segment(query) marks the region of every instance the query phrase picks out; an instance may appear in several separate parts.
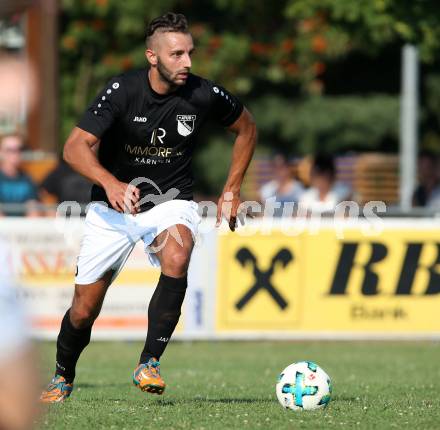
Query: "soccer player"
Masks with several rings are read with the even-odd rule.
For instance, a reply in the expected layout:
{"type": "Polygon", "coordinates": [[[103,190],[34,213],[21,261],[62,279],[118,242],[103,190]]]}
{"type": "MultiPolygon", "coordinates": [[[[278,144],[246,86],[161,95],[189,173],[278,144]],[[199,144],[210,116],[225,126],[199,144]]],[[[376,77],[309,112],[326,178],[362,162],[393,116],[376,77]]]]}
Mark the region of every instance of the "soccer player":
{"type": "Polygon", "coordinates": [[[77,360],[90,340],[92,326],[99,313],[107,290],[125,262],[137,241],[142,240],[147,249],[151,263],[161,267],[159,282],[148,307],[148,330],[145,345],[133,374],[133,383],[143,391],[162,395],[166,385],[160,375],[159,362],[178,321],[187,285],[187,270],[200,217],[192,197],[191,161],[195,138],[204,124],[211,118],[236,134],[229,173],[221,196],[218,202],[217,227],[225,215],[232,232],[235,228],[242,181],[256,145],[256,127],[251,115],[238,99],[220,86],[190,73],[191,59],[194,49],[186,18],[180,14],[168,13],[151,21],[147,33],[145,54],[149,64],[148,68],[128,72],[111,79],[88,109],[67,140],[64,150],[64,159],[77,171],[93,182],[92,199],[85,221],[85,230],[78,259],[73,302],[63,318],[57,344],[55,376],[41,396],[42,402],[61,402],[71,394],[77,360]],[[99,149],[97,157],[94,150],[99,143],[99,149]]]}

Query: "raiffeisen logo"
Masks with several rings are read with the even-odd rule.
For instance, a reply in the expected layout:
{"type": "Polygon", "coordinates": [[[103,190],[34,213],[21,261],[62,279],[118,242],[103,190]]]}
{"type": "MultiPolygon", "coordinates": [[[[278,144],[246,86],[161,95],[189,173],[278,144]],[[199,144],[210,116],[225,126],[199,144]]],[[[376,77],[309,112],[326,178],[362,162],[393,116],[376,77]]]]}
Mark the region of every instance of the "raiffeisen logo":
{"type": "Polygon", "coordinates": [[[432,242],[404,242],[382,243],[378,241],[368,241],[354,242],[343,241],[341,245],[340,252],[329,291],[330,296],[347,295],[357,292],[364,296],[379,296],[383,295],[404,296],[414,295],[421,296],[435,295],[440,293],[440,273],[438,269],[440,262],[440,243],[432,242]],[[390,268],[389,260],[396,262],[390,267],[395,268],[391,276],[390,270],[383,271],[382,264],[390,268]],[[419,287],[414,292],[416,283],[419,287]]]}

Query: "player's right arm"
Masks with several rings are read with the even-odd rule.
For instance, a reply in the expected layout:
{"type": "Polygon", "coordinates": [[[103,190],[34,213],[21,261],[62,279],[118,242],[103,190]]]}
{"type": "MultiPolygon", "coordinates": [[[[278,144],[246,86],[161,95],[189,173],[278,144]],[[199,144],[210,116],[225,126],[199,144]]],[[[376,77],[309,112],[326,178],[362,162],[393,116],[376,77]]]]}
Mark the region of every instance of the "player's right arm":
{"type": "Polygon", "coordinates": [[[78,127],[74,127],[64,147],[63,158],[73,169],[94,183],[100,186],[104,189],[111,204],[114,209],[120,212],[126,212],[135,213],[138,211],[137,204],[140,198],[139,189],[135,187],[120,181],[99,163],[96,153],[93,149],[99,142],[99,138],[88,132],[78,127]]]}
{"type": "Polygon", "coordinates": [[[98,159],[96,148],[102,136],[110,127],[127,105],[127,97],[122,77],[111,79],[85,112],[78,125],[72,131],[64,147],[63,158],[72,168],[91,181],[104,189],[110,203],[116,211],[134,213],[139,211],[138,203],[140,196],[140,192],[138,188],[120,181],[106,169],[102,166],[98,159]]]}

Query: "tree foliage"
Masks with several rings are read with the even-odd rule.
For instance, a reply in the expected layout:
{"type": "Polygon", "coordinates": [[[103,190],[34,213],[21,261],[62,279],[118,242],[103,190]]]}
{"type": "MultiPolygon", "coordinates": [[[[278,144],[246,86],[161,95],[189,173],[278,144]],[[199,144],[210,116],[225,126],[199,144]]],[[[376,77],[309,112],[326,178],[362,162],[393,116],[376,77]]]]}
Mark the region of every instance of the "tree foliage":
{"type": "Polygon", "coordinates": [[[415,44],[420,48],[421,55],[424,61],[432,62],[440,46],[440,32],[438,10],[438,1],[432,0],[414,0],[410,1],[388,0],[290,0],[286,8],[286,16],[294,19],[307,20],[319,16],[341,35],[345,35],[351,42],[352,46],[367,50],[376,51],[385,45],[397,41],[415,44]]]}
{"type": "Polygon", "coordinates": [[[323,152],[333,153],[337,152],[359,150],[367,151],[376,149],[386,139],[397,139],[399,107],[396,97],[384,95],[373,95],[368,97],[356,96],[332,97],[311,97],[301,102],[292,102],[271,96],[263,98],[253,109],[255,115],[260,118],[259,123],[264,141],[271,142],[271,136],[280,136],[280,141],[275,147],[289,153],[292,147],[296,148],[295,153],[303,155],[310,153],[323,152]]]}

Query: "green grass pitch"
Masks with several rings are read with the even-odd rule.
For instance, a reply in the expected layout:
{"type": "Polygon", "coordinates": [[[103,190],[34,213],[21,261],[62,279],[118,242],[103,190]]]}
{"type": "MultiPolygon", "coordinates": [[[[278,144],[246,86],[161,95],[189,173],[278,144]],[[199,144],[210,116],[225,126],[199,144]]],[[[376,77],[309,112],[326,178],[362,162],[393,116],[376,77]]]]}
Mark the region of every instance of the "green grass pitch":
{"type": "MultiPolygon", "coordinates": [[[[155,429],[318,429],[440,429],[440,343],[434,342],[265,342],[175,342],[170,344],[161,362],[161,372],[167,384],[164,396],[159,396],[143,393],[131,384],[131,374],[142,346],[139,342],[94,342],[86,349],[79,362],[73,395],[63,404],[50,405],[40,421],[39,429],[54,429],[155,429]],[[301,360],[316,361],[333,379],[333,397],[326,410],[296,412],[283,409],[276,400],[275,385],[278,374],[289,364],[301,360]]],[[[45,382],[49,380],[54,366],[55,343],[43,343],[38,346],[41,353],[40,367],[45,382]]]]}

